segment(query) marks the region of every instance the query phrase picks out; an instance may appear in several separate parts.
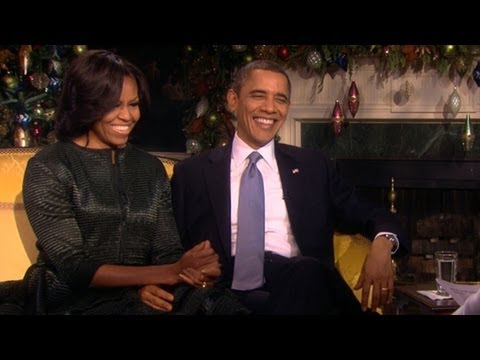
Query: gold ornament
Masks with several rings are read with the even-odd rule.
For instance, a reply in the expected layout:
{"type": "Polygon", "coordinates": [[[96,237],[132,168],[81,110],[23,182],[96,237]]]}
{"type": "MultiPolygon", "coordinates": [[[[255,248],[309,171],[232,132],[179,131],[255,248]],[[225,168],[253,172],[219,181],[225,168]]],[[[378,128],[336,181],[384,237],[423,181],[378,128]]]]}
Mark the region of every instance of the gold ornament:
{"type": "Polygon", "coordinates": [[[2,81],[8,89],[13,90],[15,90],[17,87],[19,82],[18,78],[12,75],[8,74],[2,77],[2,81]]]}
{"type": "Polygon", "coordinates": [[[73,48],[73,50],[76,55],[80,55],[86,51],[87,51],[88,48],[87,45],[74,45],[73,48]]]}
{"type": "Polygon", "coordinates": [[[32,86],[39,90],[43,90],[47,88],[50,82],[50,79],[47,74],[43,73],[44,72],[40,73],[37,72],[32,75],[31,82],[32,86]]]}
{"type": "Polygon", "coordinates": [[[15,126],[14,135],[14,146],[17,147],[30,147],[31,145],[31,138],[29,133],[28,130],[24,130],[20,125],[15,126]]]}
{"type": "Polygon", "coordinates": [[[463,135],[462,136],[462,144],[465,152],[468,152],[472,150],[474,141],[475,139],[475,135],[472,128],[470,120],[470,114],[467,114],[466,116],[463,135]]]}

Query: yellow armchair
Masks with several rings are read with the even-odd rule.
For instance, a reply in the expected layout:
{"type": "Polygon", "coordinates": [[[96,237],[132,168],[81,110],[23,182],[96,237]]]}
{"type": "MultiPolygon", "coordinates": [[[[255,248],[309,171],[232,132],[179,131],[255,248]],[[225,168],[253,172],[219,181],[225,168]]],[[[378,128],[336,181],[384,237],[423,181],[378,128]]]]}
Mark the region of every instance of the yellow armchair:
{"type": "MultiPolygon", "coordinates": [[[[0,175],[1,179],[0,194],[0,226],[2,230],[2,235],[0,239],[0,281],[21,279],[29,265],[36,261],[37,251],[35,244],[36,239],[30,225],[24,209],[22,193],[22,185],[24,173],[27,162],[38,150],[37,148],[14,148],[10,149],[0,149],[0,175]]],[[[351,235],[335,234],[334,241],[335,265],[350,287],[356,284],[365,258],[371,243],[365,238],[359,235],[351,235]]],[[[168,176],[172,176],[175,160],[159,157],[166,169],[168,176]]],[[[355,291],[356,296],[360,299],[360,291],[355,291]]]]}

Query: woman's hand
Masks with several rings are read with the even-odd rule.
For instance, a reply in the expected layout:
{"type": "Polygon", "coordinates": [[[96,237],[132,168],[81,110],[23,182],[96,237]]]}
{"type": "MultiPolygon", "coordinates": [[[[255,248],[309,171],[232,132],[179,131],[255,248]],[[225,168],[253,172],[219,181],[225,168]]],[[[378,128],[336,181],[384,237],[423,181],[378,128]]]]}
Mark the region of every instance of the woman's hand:
{"type": "Polygon", "coordinates": [[[151,307],[162,311],[169,312],[173,309],[172,303],[174,299],[173,295],[156,285],[145,285],[138,290],[139,296],[142,302],[151,307]]]}
{"type": "Polygon", "coordinates": [[[185,282],[196,287],[211,287],[221,274],[219,258],[211,246],[210,242],[207,240],[187,251],[177,263],[177,264],[180,269],[179,276],[185,282]]]}

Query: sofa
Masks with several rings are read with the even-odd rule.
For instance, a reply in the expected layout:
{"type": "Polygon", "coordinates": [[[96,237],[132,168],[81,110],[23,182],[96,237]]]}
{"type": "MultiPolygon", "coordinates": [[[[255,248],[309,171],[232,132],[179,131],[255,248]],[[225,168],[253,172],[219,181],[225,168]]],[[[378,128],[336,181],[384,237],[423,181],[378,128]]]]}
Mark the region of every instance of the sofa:
{"type": "MultiPolygon", "coordinates": [[[[40,148],[9,148],[0,150],[0,176],[1,180],[0,193],[0,226],[1,230],[0,245],[0,281],[15,280],[23,278],[26,270],[36,259],[37,251],[35,244],[35,236],[32,230],[25,212],[22,194],[22,185],[25,168],[28,161],[40,148]]],[[[334,241],[335,265],[348,284],[353,288],[357,281],[365,258],[368,252],[370,244],[369,240],[360,235],[335,234],[334,241]]],[[[175,160],[161,156],[157,156],[167,169],[167,174],[171,177],[175,160]]],[[[355,295],[360,299],[360,291],[355,291],[355,295]]]]}

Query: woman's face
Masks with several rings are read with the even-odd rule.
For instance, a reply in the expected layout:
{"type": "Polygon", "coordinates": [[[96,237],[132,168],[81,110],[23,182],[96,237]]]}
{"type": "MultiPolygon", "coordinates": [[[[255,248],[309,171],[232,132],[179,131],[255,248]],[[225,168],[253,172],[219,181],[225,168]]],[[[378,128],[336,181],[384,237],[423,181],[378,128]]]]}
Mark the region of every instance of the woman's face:
{"type": "Polygon", "coordinates": [[[141,115],[140,111],[139,102],[138,90],[136,82],[133,78],[125,76],[121,94],[117,104],[112,110],[103,116],[100,120],[95,123],[89,133],[89,138],[87,146],[91,148],[101,149],[106,148],[121,148],[125,146],[128,140],[129,135],[138,121],[141,115]]]}

